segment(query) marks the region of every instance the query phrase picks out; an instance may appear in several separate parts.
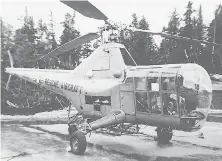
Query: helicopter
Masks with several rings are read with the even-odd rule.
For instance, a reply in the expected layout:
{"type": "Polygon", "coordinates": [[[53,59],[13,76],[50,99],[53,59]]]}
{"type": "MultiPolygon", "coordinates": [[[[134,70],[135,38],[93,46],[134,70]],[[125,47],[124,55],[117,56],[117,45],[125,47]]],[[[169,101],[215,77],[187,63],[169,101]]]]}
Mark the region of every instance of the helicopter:
{"type": "MultiPolygon", "coordinates": [[[[56,57],[68,51],[70,51],[86,43],[96,39],[102,36],[102,44],[87,58],[78,66],[73,70],[45,69],[23,68],[14,68],[14,62],[11,53],[8,51],[11,67],[4,70],[9,74],[8,86],[11,75],[12,75],[46,88],[50,90],[66,97],[73,105],[69,107],[68,114],[68,129],[70,137],[70,143],[71,151],[77,154],[84,154],[87,144],[85,135],[95,130],[110,127],[117,127],[124,126],[128,124],[137,125],[143,124],[156,127],[157,137],[159,141],[168,142],[172,139],[174,129],[188,132],[200,130],[206,121],[211,104],[212,96],[212,85],[210,77],[206,70],[199,65],[190,63],[184,64],[173,64],[159,65],[139,66],[134,60],[123,44],[118,43],[118,37],[114,31],[119,29],[119,26],[111,22],[106,15],[99,10],[88,1],[66,1],[62,0],[61,2],[83,15],[90,18],[104,21],[106,26],[97,32],[92,32],[79,37],[53,50],[39,59],[42,60],[48,60],[53,57],[56,57]],[[78,112],[73,115],[71,113],[73,106],[78,112]],[[103,33],[108,33],[105,37],[103,33]]],[[[169,34],[162,32],[153,32],[149,30],[144,30],[126,26],[124,30],[136,32],[143,32],[168,38],[184,40],[213,45],[221,46],[221,44],[193,39],[169,34]]]]}

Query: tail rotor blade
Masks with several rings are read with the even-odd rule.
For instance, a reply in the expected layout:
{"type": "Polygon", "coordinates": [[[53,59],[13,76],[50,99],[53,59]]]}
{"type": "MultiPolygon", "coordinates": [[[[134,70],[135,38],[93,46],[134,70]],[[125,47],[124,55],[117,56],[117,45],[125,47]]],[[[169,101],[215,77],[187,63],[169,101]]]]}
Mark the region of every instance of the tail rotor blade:
{"type": "Polygon", "coordinates": [[[6,86],[7,91],[9,88],[9,84],[11,79],[11,75],[10,73],[6,86]]]}
{"type": "Polygon", "coordinates": [[[10,62],[10,65],[13,69],[14,65],[14,61],[12,56],[9,50],[8,51],[7,50],[10,62]]]}
{"type": "MultiPolygon", "coordinates": [[[[11,68],[14,68],[14,61],[10,51],[9,50],[7,51],[9,58],[11,68]]],[[[9,74],[8,80],[6,84],[6,89],[8,90],[9,89],[9,85],[11,78],[11,74],[9,74]]],[[[7,69],[7,68],[6,67],[6,69],[7,69]]]]}

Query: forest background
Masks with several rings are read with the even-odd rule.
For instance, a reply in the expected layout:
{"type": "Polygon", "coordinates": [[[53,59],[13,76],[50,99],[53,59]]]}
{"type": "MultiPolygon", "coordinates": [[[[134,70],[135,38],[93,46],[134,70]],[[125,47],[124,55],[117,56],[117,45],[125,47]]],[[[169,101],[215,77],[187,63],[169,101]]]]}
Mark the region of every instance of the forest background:
{"type": "MultiPolygon", "coordinates": [[[[13,25],[5,23],[1,18],[1,107],[2,113],[13,113],[10,107],[17,108],[23,108],[22,114],[32,114],[38,112],[60,109],[68,106],[69,102],[63,97],[47,90],[43,88],[17,78],[13,77],[9,85],[9,90],[6,90],[8,76],[3,70],[10,65],[7,51],[10,50],[15,61],[15,67],[57,69],[63,69],[72,70],[81,63],[83,59],[88,57],[99,45],[100,41],[98,40],[93,43],[87,43],[76,49],[51,60],[46,62],[37,61],[38,58],[46,54],[57,47],[71,40],[81,36],[80,32],[75,26],[75,14],[66,13],[62,22],[63,28],[62,34],[59,36],[59,40],[56,40],[55,25],[53,18],[53,13],[49,10],[49,17],[50,21],[46,23],[41,19],[36,23],[32,16],[28,14],[28,8],[24,9],[25,15],[21,20],[23,25],[19,28],[14,29],[13,25]]],[[[120,39],[120,43],[124,44],[138,65],[170,64],[181,63],[195,63],[201,65],[211,74],[222,74],[222,47],[215,47],[214,50],[212,45],[199,44],[187,41],[163,38],[159,46],[156,44],[152,35],[136,32],[131,32],[127,34],[121,30],[120,39]]],[[[181,17],[176,10],[170,11],[171,15],[169,19],[168,25],[163,27],[163,31],[169,34],[192,38],[193,39],[204,40],[217,43],[222,44],[222,5],[218,3],[218,6],[214,13],[215,17],[210,24],[203,24],[203,10],[201,4],[197,10],[193,9],[193,2],[189,0],[184,14],[181,17]]],[[[131,26],[141,29],[149,29],[149,23],[144,16],[140,17],[133,13],[132,16],[131,26]]]]}

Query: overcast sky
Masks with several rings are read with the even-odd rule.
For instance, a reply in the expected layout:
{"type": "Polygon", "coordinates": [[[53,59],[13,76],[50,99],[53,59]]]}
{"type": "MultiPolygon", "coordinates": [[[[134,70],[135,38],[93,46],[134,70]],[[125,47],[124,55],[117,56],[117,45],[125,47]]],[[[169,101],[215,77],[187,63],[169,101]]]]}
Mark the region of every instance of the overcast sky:
{"type": "MultiPolygon", "coordinates": [[[[185,7],[187,6],[188,0],[90,0],[90,2],[104,13],[109,18],[115,22],[120,22],[128,24],[132,19],[131,14],[135,13],[139,16],[145,16],[150,24],[150,29],[157,31],[162,30],[163,26],[167,26],[169,19],[170,15],[175,8],[181,16],[182,16],[186,9],[185,7]]],[[[62,29],[62,25],[59,23],[64,20],[64,14],[68,12],[72,14],[73,10],[58,0],[2,0],[1,6],[0,15],[2,15],[4,21],[12,25],[15,29],[21,26],[22,22],[17,19],[25,15],[25,6],[27,6],[29,15],[34,17],[36,23],[41,17],[44,22],[48,22],[50,10],[52,11],[54,20],[56,25],[56,34],[57,38],[61,35],[62,29]]],[[[193,4],[193,8],[197,10],[200,4],[202,5],[204,23],[208,25],[214,17],[214,12],[217,7],[222,1],[220,0],[192,0],[193,4]]],[[[89,18],[84,17],[80,14],[76,14],[76,26],[82,34],[92,31],[97,31],[98,26],[102,26],[103,22],[98,20],[94,20],[89,18]]]]}

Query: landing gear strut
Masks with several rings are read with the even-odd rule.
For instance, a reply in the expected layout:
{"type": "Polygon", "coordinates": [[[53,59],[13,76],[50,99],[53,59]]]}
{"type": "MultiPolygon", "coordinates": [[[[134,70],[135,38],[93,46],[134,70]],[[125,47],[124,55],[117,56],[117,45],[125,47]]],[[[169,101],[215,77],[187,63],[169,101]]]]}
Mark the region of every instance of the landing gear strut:
{"type": "Polygon", "coordinates": [[[159,128],[159,127],[155,130],[157,133],[157,140],[162,143],[167,143],[172,139],[172,135],[173,135],[172,129],[168,128],[159,128]]]}

